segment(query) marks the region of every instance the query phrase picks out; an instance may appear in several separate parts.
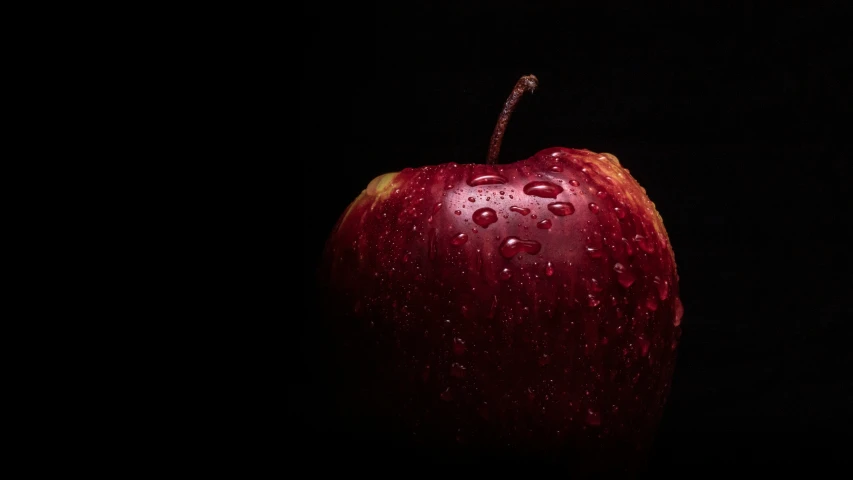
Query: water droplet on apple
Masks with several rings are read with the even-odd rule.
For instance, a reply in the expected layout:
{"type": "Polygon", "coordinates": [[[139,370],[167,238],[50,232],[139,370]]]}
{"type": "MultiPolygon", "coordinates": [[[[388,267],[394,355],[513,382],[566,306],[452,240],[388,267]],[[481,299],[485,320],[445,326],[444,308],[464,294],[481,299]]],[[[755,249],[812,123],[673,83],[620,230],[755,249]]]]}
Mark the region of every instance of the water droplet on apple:
{"type": "Polygon", "coordinates": [[[503,280],[508,280],[512,277],[512,273],[509,268],[505,268],[503,269],[502,269],[499,275],[502,281],[503,280]]]}
{"type": "Polygon", "coordinates": [[[466,350],[465,341],[458,337],[453,338],[453,351],[455,355],[463,355],[466,350]]]}
{"type": "Polygon", "coordinates": [[[499,175],[485,174],[483,175],[479,175],[472,178],[468,181],[468,185],[473,186],[503,184],[507,182],[506,178],[499,175]]]}
{"type": "Polygon", "coordinates": [[[442,202],[438,202],[434,207],[432,213],[432,215],[435,215],[440,209],[442,205],[442,202]]]}
{"type": "Polygon", "coordinates": [[[578,187],[579,186],[579,182],[575,180],[571,180],[570,179],[569,184],[574,187],[578,187]]]}
{"type": "Polygon", "coordinates": [[[595,278],[590,278],[588,286],[590,291],[597,293],[602,292],[604,288],[601,285],[599,281],[595,278]]]}
{"type": "Polygon", "coordinates": [[[539,357],[538,362],[539,366],[544,366],[550,363],[551,359],[549,355],[547,354],[543,354],[539,357]]]}
{"type": "Polygon", "coordinates": [[[552,223],[550,219],[545,219],[537,223],[537,227],[541,229],[549,229],[552,227],[552,223]]]}
{"type": "Polygon", "coordinates": [[[587,424],[593,426],[599,426],[601,422],[600,417],[598,411],[592,408],[587,409],[586,422],[587,424]]]}
{"type": "Polygon", "coordinates": [[[501,244],[499,248],[501,255],[507,258],[511,258],[521,252],[529,253],[529,254],[534,255],[538,254],[541,249],[541,245],[539,242],[532,240],[523,240],[515,236],[509,236],[501,244]]]}
{"type": "Polygon", "coordinates": [[[559,165],[552,165],[550,168],[551,171],[557,172],[561,172],[563,171],[563,167],[559,165]]]}
{"type": "Polygon", "coordinates": [[[657,285],[659,294],[661,300],[665,300],[668,298],[669,290],[669,283],[667,280],[663,280],[659,277],[655,275],[653,282],[657,285]]]}
{"type": "Polygon", "coordinates": [[[623,245],[626,253],[629,257],[634,255],[634,250],[632,245],[628,239],[623,237],[622,240],[623,245]]]}
{"type": "Polygon", "coordinates": [[[523,189],[524,193],[528,195],[546,198],[556,198],[559,193],[563,191],[562,187],[550,182],[544,181],[534,181],[525,185],[523,189]]]}
{"type": "Polygon", "coordinates": [[[604,199],[605,198],[608,196],[607,192],[606,192],[602,190],[598,191],[596,195],[600,198],[604,199]]]}
{"type": "Polygon", "coordinates": [[[645,236],[638,234],[634,238],[634,242],[638,243],[639,248],[648,253],[654,253],[654,244],[648,240],[645,236]]]}
{"type": "Polygon", "coordinates": [[[674,304],[675,304],[675,314],[673,324],[678,327],[681,323],[682,318],[684,313],[684,309],[680,298],[676,297],[674,304]]]}
{"type": "Polygon", "coordinates": [[[434,260],[436,256],[437,251],[436,232],[435,228],[431,228],[428,235],[428,255],[430,260],[434,260]]]}
{"type": "Polygon", "coordinates": [[[525,208],[516,206],[511,206],[509,209],[510,211],[521,214],[523,216],[525,216],[529,214],[531,210],[529,208],[525,208]]]}
{"type": "Polygon", "coordinates": [[[450,401],[454,398],[451,392],[449,387],[447,387],[440,395],[441,400],[446,401],[450,401]]]}
{"type": "Polygon", "coordinates": [[[628,288],[634,283],[636,279],[635,275],[628,270],[624,265],[620,263],[616,263],[613,268],[617,273],[617,280],[623,287],[628,288]]]}
{"type": "Polygon", "coordinates": [[[451,184],[447,184],[445,187],[446,190],[450,190],[454,188],[455,187],[451,184]]]}
{"type": "Polygon", "coordinates": [[[588,305],[591,307],[595,307],[599,305],[600,304],[600,300],[596,298],[593,294],[588,294],[588,305]]]}
{"type": "Polygon", "coordinates": [[[476,201],[475,197],[468,197],[468,201],[473,203],[474,202],[476,201]]]}
{"type": "Polygon", "coordinates": [[[658,301],[656,297],[652,296],[650,296],[649,298],[648,296],[646,303],[646,307],[651,311],[656,311],[658,307],[658,301]]]}
{"type": "Polygon", "coordinates": [[[545,273],[548,277],[552,276],[554,272],[551,262],[548,262],[546,266],[545,273]]]}
{"type": "Polygon", "coordinates": [[[430,366],[428,365],[426,365],[422,374],[422,378],[424,382],[427,382],[429,378],[430,374],[430,366]]]}
{"type": "Polygon", "coordinates": [[[454,213],[455,215],[460,216],[462,214],[461,210],[455,210],[454,213]]]}
{"type": "Polygon", "coordinates": [[[464,233],[460,233],[451,239],[451,244],[457,246],[465,244],[468,240],[468,235],[464,233]]]}
{"type": "Polygon", "coordinates": [[[600,211],[600,207],[598,205],[594,203],[590,203],[589,206],[590,211],[594,214],[596,214],[600,211]]]}
{"type": "Polygon", "coordinates": [[[451,366],[451,375],[456,378],[464,378],[466,369],[464,366],[458,363],[453,363],[451,366]]]}
{"type": "Polygon", "coordinates": [[[484,228],[486,228],[490,225],[498,221],[498,217],[494,209],[488,208],[482,208],[477,210],[476,210],[472,216],[473,221],[478,225],[484,228]]]}
{"type": "Polygon", "coordinates": [[[626,216],[626,212],[624,207],[614,207],[614,211],[616,215],[619,219],[624,219],[626,216]]]}
{"type": "Polygon", "coordinates": [[[586,248],[588,254],[593,258],[601,258],[603,254],[602,249],[598,247],[589,245],[586,248]]]}
{"type": "Polygon", "coordinates": [[[547,205],[549,211],[558,216],[565,216],[573,214],[575,211],[574,205],[569,202],[554,202],[547,205]]]}

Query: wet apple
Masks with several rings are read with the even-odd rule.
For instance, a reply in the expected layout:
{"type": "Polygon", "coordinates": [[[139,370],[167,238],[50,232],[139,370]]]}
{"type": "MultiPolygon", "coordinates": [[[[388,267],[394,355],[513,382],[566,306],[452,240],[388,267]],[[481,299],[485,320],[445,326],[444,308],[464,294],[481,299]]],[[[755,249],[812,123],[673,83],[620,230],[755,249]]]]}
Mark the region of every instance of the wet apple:
{"type": "Polygon", "coordinates": [[[410,453],[435,452],[458,459],[482,458],[481,454],[521,453],[569,463],[585,470],[631,469],[640,464],[652,441],[670,386],[683,311],[673,250],[662,220],[645,191],[612,154],[560,147],[548,148],[515,163],[497,164],[496,160],[508,118],[522,93],[537,86],[535,76],[520,79],[498,120],[487,161],[479,164],[440,163],[383,175],[373,180],[342,214],[327,243],[322,272],[333,368],[341,435],[350,435],[366,447],[380,444],[410,453]]]}

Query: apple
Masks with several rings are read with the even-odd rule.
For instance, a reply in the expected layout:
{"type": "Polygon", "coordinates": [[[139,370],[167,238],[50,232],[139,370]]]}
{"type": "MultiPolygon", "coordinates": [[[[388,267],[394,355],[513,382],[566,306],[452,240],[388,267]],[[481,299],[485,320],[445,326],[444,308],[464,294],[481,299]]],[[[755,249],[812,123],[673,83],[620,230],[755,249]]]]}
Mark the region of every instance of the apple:
{"type": "Polygon", "coordinates": [[[638,468],[650,446],[670,387],[683,311],[673,250],[662,220],[645,191],[613,154],[561,147],[548,148],[512,164],[495,163],[509,117],[522,94],[537,87],[536,76],[521,77],[499,117],[485,164],[444,164],[405,169],[376,177],[341,215],[327,243],[320,277],[324,290],[326,338],[315,340],[329,347],[329,378],[337,406],[333,435],[349,439],[350,448],[393,449],[399,454],[430,452],[432,460],[500,458],[534,458],[567,463],[578,471],[625,471],[638,468]]]}

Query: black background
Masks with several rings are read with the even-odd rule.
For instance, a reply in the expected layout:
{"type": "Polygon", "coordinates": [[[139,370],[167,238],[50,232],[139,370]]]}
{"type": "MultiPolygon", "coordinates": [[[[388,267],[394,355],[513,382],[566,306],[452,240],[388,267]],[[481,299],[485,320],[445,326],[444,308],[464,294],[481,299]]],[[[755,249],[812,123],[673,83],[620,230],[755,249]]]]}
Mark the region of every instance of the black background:
{"type": "MultiPolygon", "coordinates": [[[[475,163],[485,161],[489,137],[504,100],[520,75],[537,74],[540,89],[522,100],[509,125],[499,162],[513,162],[552,145],[615,153],[657,204],[675,249],[685,310],[684,331],[673,386],[651,463],[652,472],[675,466],[779,466],[826,467],[838,464],[850,443],[853,365],[847,326],[853,321],[848,298],[853,291],[853,267],[848,189],[852,180],[849,153],[853,45],[841,9],[760,7],[748,1],[726,9],[690,2],[691,7],[656,11],[601,1],[592,7],[466,2],[465,6],[431,7],[413,3],[336,5],[315,2],[305,7],[301,101],[302,155],[305,195],[317,203],[303,235],[305,279],[316,269],[325,238],[344,209],[377,174],[444,162],[475,163]]],[[[306,330],[302,389],[311,392],[311,339],[306,330]]],[[[312,290],[306,289],[305,311],[312,311],[312,290]]]]}

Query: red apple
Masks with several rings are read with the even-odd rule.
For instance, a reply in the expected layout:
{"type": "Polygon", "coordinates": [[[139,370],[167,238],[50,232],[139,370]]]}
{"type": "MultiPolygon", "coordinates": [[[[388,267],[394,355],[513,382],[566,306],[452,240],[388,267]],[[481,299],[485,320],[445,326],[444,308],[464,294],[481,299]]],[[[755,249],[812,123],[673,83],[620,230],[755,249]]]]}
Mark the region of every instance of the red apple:
{"type": "Polygon", "coordinates": [[[342,214],[327,244],[322,274],[334,338],[337,395],[342,412],[361,422],[337,424],[367,446],[379,438],[389,445],[455,454],[457,459],[488,452],[520,452],[570,462],[583,471],[634,468],[648,449],[670,386],[682,314],[675,259],[663,222],[645,191],[612,154],[558,147],[545,149],[524,160],[504,165],[494,163],[507,120],[521,94],[536,87],[535,76],[522,77],[506,104],[494,133],[489,161],[484,164],[445,164],[406,169],[376,177],[342,214]]]}

